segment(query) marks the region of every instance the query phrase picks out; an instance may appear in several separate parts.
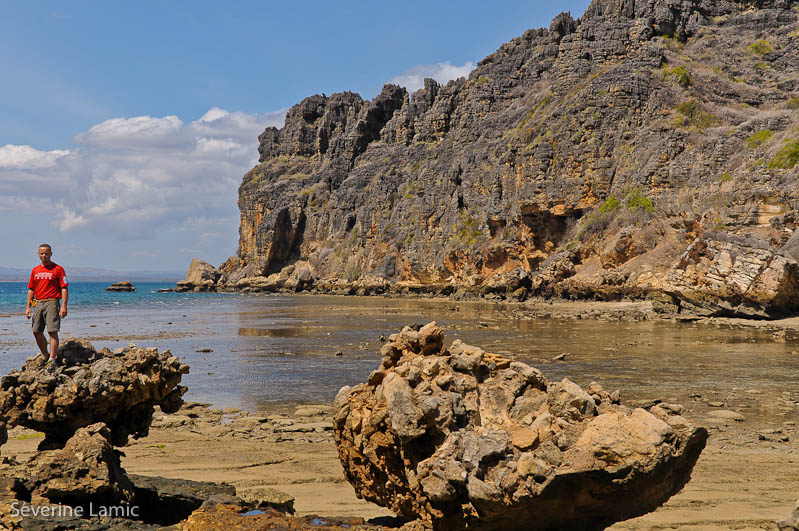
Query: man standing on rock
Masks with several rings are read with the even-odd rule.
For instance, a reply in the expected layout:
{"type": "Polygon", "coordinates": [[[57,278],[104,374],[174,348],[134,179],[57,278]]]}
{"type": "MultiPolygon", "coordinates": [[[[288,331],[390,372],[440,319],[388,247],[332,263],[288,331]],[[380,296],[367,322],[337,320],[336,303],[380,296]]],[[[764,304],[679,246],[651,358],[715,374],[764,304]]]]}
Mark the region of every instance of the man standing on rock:
{"type": "Polygon", "coordinates": [[[50,244],[41,244],[38,249],[38,254],[41,264],[33,268],[28,286],[26,312],[26,317],[32,320],[33,334],[43,357],[48,358],[48,342],[44,335],[45,326],[50,338],[48,367],[53,371],[58,364],[59,332],[61,319],[67,317],[68,287],[67,277],[63,268],[51,261],[52,251],[50,244]]]}

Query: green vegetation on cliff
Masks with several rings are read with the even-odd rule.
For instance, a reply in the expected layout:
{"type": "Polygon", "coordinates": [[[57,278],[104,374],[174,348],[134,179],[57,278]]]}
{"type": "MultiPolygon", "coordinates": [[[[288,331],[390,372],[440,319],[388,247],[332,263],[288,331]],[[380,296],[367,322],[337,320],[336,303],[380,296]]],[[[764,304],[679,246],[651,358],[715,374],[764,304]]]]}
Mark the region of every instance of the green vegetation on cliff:
{"type": "Polygon", "coordinates": [[[750,44],[747,48],[747,52],[750,54],[761,56],[774,51],[774,47],[767,41],[762,39],[750,44]]]}
{"type": "Polygon", "coordinates": [[[668,83],[674,83],[686,88],[690,87],[694,82],[684,66],[679,66],[670,69],[664,65],[663,70],[663,78],[668,83]]]}
{"type": "Polygon", "coordinates": [[[770,130],[762,130],[754,133],[746,139],[746,141],[750,149],[756,149],[766,144],[770,140],[773,135],[770,130]]]}
{"type": "Polygon", "coordinates": [[[774,169],[793,169],[799,160],[799,140],[792,140],[783,145],[782,147],[777,153],[774,158],[769,161],[768,167],[774,169]]]}

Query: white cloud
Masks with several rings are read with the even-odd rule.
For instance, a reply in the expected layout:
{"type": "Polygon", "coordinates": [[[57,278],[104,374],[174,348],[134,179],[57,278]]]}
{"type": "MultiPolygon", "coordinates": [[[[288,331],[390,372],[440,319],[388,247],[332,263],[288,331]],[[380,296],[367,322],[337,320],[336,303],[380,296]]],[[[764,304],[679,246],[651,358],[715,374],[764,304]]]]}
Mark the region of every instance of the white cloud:
{"type": "Polygon", "coordinates": [[[132,147],[167,141],[175,141],[184,124],[177,116],[169,116],[162,118],[154,118],[147,116],[142,116],[131,118],[118,118],[107,120],[93,126],[86,132],[78,134],[74,138],[76,142],[87,145],[116,145],[122,147],[132,147]]]}
{"type": "Polygon", "coordinates": [[[207,155],[224,155],[229,156],[242,155],[241,151],[247,147],[229,138],[225,139],[217,139],[200,137],[197,140],[196,152],[207,155]]]}
{"type": "Polygon", "coordinates": [[[446,84],[448,81],[462,77],[467,77],[475,68],[474,62],[469,62],[465,63],[461,66],[453,65],[448,61],[429,65],[420,65],[411,68],[391,80],[390,83],[402,86],[404,86],[410,94],[424,87],[424,78],[430,78],[434,79],[441,84],[446,84]]]}
{"type": "Polygon", "coordinates": [[[282,109],[274,112],[259,114],[248,114],[240,112],[229,112],[214,106],[198,120],[186,126],[195,136],[212,136],[219,137],[224,136],[244,142],[251,141],[249,137],[243,138],[242,134],[247,134],[254,129],[259,129],[258,133],[262,132],[264,128],[268,126],[283,127],[285,119],[286,109],[282,109]]]}
{"type": "Polygon", "coordinates": [[[214,107],[206,112],[197,122],[212,122],[230,115],[227,111],[218,107],[214,107]]]}
{"type": "Polygon", "coordinates": [[[68,231],[72,229],[81,225],[83,225],[88,221],[83,216],[76,214],[76,212],[70,209],[67,209],[62,212],[59,222],[58,220],[58,225],[61,231],[68,231]]]}
{"type": "Polygon", "coordinates": [[[119,202],[119,199],[116,197],[108,197],[104,203],[97,205],[93,206],[88,209],[88,213],[92,215],[97,216],[106,215],[112,213],[114,209],[119,202]]]}
{"type": "Polygon", "coordinates": [[[162,238],[167,231],[180,232],[182,243],[194,247],[203,247],[203,239],[217,233],[230,235],[234,240],[229,243],[234,249],[238,217],[237,190],[243,174],[257,162],[257,137],[268,125],[283,126],[285,110],[262,114],[231,112],[215,107],[206,112],[199,120],[185,123],[175,116],[117,118],[98,123],[73,138],[79,147],[72,150],[39,151],[32,147],[8,145],[0,147],[0,211],[12,213],[34,205],[50,216],[51,225],[64,233],[75,233],[83,239],[101,237],[119,241],[162,238]],[[198,223],[194,231],[189,219],[215,221],[198,223]],[[214,222],[230,226],[214,227],[214,222]]]}
{"type": "Polygon", "coordinates": [[[0,147],[0,169],[29,169],[34,170],[48,168],[54,166],[57,160],[69,154],[68,150],[39,151],[30,146],[24,145],[12,145],[11,144],[0,147]]]}

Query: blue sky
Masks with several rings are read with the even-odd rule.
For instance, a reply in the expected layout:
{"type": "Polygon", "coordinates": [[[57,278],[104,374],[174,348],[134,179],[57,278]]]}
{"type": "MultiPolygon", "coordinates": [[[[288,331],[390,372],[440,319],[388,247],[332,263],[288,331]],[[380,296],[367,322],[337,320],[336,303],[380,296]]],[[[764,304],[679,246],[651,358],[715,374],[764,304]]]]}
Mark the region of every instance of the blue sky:
{"type": "Polygon", "coordinates": [[[387,81],[413,87],[425,75],[442,81],[468,73],[478,61],[529,28],[546,26],[559,11],[570,11],[577,19],[589,4],[589,0],[554,3],[525,1],[494,2],[445,2],[232,2],[182,1],[168,2],[6,1],[0,4],[0,69],[4,78],[0,91],[0,267],[28,267],[36,263],[36,246],[43,240],[54,244],[54,259],[66,265],[128,270],[184,270],[194,255],[217,264],[236,252],[238,232],[237,188],[245,171],[257,160],[257,136],[267,124],[281,126],[284,110],[311,94],[350,90],[372,98],[387,81]]]}

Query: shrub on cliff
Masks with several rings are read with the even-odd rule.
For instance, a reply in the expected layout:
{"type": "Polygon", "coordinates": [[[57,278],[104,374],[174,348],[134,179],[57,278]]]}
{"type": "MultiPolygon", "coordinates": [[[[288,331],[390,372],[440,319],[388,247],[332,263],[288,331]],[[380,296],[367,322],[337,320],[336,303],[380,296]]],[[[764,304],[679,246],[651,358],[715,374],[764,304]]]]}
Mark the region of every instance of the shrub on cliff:
{"type": "Polygon", "coordinates": [[[799,160],[799,140],[792,140],[787,143],[780,149],[772,160],[768,164],[769,169],[792,169],[799,160]]]}
{"type": "Polygon", "coordinates": [[[750,149],[756,149],[762,146],[770,140],[773,135],[770,130],[762,130],[754,133],[745,140],[750,149]]]}
{"type": "Polygon", "coordinates": [[[637,188],[635,188],[628,192],[625,202],[625,206],[627,210],[634,213],[639,211],[643,211],[650,214],[654,213],[654,206],[651,200],[647,197],[637,188]]]}
{"type": "Polygon", "coordinates": [[[747,53],[751,55],[756,55],[761,56],[765,55],[774,51],[774,47],[767,41],[762,39],[750,44],[747,48],[747,53]]]}
{"type": "Polygon", "coordinates": [[[701,133],[705,133],[705,130],[718,124],[719,120],[717,116],[702,109],[700,103],[693,99],[676,105],[673,109],[677,114],[671,122],[674,127],[693,127],[701,133]]]}
{"type": "Polygon", "coordinates": [[[685,88],[691,87],[694,82],[684,66],[675,67],[670,69],[664,66],[663,71],[663,78],[666,83],[677,84],[685,88]]]}
{"type": "Polygon", "coordinates": [[[603,203],[581,218],[575,228],[575,237],[582,242],[587,241],[590,237],[598,235],[610,228],[620,229],[627,226],[640,225],[649,221],[654,213],[654,204],[638,187],[622,189],[619,194],[621,199],[612,193],[603,203]]]}

